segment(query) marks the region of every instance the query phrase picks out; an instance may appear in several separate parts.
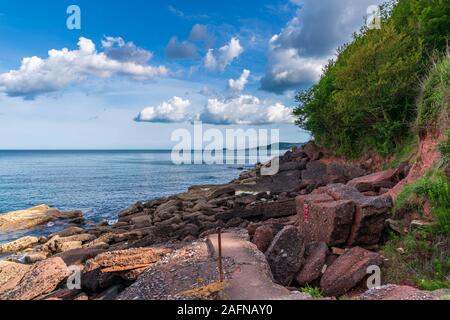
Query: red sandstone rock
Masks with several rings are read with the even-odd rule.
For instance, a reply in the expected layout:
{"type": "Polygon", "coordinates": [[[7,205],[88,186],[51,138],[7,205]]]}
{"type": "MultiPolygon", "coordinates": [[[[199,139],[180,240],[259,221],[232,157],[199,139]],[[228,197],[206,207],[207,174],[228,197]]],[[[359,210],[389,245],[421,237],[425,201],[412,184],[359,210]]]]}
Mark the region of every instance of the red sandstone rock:
{"type": "Polygon", "coordinates": [[[258,227],[256,230],[252,241],[257,247],[261,252],[265,253],[269,247],[274,237],[274,232],[273,228],[269,225],[265,225],[258,227]]]}
{"type": "Polygon", "coordinates": [[[37,263],[24,275],[22,279],[13,290],[8,291],[0,296],[0,300],[31,300],[51,292],[56,289],[61,282],[68,277],[70,273],[64,261],[60,258],[51,258],[37,263]]]}
{"type": "Polygon", "coordinates": [[[13,262],[0,261],[0,295],[6,292],[15,288],[22,279],[25,274],[29,271],[31,267],[29,266],[13,262]]]}
{"type": "Polygon", "coordinates": [[[295,278],[298,285],[303,286],[311,283],[320,277],[324,268],[329,252],[328,246],[322,242],[320,243],[313,243],[307,246],[306,253],[306,259],[303,267],[299,273],[297,274],[295,278]]]}
{"type": "Polygon", "coordinates": [[[328,267],[320,282],[322,291],[325,296],[341,296],[353,288],[367,276],[367,268],[372,265],[381,266],[383,259],[379,254],[372,252],[359,247],[354,247],[343,254],[343,255],[336,259],[332,265],[328,267]]]}
{"type": "Polygon", "coordinates": [[[360,192],[373,191],[378,192],[380,188],[387,188],[389,189],[395,186],[396,184],[394,180],[398,170],[392,169],[387,171],[379,172],[370,175],[357,178],[354,179],[349,182],[348,185],[355,188],[360,192]]]}
{"type": "Polygon", "coordinates": [[[265,255],[271,269],[274,278],[276,282],[282,285],[287,286],[291,283],[295,275],[300,269],[302,267],[305,248],[305,244],[303,236],[299,232],[297,228],[293,226],[287,226],[277,234],[265,255]]]}
{"type": "Polygon", "coordinates": [[[327,245],[332,246],[345,244],[350,234],[353,222],[355,210],[355,205],[353,201],[344,200],[340,201],[313,203],[308,207],[308,217],[299,218],[298,224],[301,233],[306,237],[307,241],[315,241],[328,243],[327,245]]]}
{"type": "Polygon", "coordinates": [[[303,150],[306,154],[310,160],[314,161],[315,160],[319,160],[322,156],[323,154],[320,149],[315,143],[311,141],[305,145],[304,144],[303,150]]]}
{"type": "Polygon", "coordinates": [[[91,271],[100,268],[103,273],[126,271],[147,267],[159,261],[166,252],[165,250],[160,250],[142,248],[138,249],[132,249],[116,251],[107,252],[100,254],[93,259],[86,262],[85,271],[91,271]]]}
{"type": "Polygon", "coordinates": [[[334,184],[319,189],[314,192],[314,194],[321,194],[326,193],[331,196],[336,200],[349,200],[354,202],[356,206],[354,220],[350,235],[347,244],[351,246],[360,245],[373,245],[378,243],[387,218],[388,218],[390,210],[392,206],[392,200],[389,195],[385,195],[374,197],[366,197],[353,187],[341,184],[334,184]]]}

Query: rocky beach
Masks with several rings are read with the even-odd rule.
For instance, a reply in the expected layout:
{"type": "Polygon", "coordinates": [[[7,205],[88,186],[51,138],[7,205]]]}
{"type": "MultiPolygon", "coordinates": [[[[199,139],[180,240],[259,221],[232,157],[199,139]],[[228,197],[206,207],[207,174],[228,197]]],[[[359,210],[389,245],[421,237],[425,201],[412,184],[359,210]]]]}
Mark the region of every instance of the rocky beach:
{"type": "Polygon", "coordinates": [[[262,176],[260,172],[262,165],[243,173],[236,179],[225,185],[193,186],[183,193],[136,204],[121,212],[116,220],[86,227],[81,211],[62,212],[46,205],[0,215],[0,232],[9,232],[22,229],[30,230],[31,235],[0,245],[0,253],[5,257],[0,263],[0,300],[117,300],[225,299],[236,300],[273,299],[304,300],[318,298],[299,289],[307,286],[320,288],[323,299],[349,298],[354,299],[438,299],[449,294],[444,291],[428,292],[400,284],[384,283],[367,291],[368,268],[382,268],[387,259],[378,251],[388,232],[404,232],[430,223],[426,219],[412,215],[397,220],[392,217],[391,211],[397,188],[417,170],[406,163],[386,171],[380,170],[377,162],[370,159],[356,163],[347,163],[329,158],[315,143],[311,142],[281,155],[279,172],[273,176],[262,176]],[[32,235],[32,229],[60,219],[66,221],[65,229],[54,234],[36,237],[32,235]],[[217,265],[219,250],[226,280],[221,282],[217,265]],[[222,241],[220,250],[217,241],[219,229],[222,241]]]}

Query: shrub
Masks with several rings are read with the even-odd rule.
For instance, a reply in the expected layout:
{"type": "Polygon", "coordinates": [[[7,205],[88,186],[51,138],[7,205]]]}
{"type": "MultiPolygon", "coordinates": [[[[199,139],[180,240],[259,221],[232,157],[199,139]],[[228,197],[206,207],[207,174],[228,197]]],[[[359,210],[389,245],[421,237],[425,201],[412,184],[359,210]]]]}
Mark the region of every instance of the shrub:
{"type": "Polygon", "coordinates": [[[383,274],[384,282],[406,284],[419,286],[422,290],[435,290],[443,288],[450,288],[449,273],[450,275],[450,240],[448,236],[437,235],[429,230],[422,230],[403,236],[395,236],[383,247],[382,252],[387,259],[387,263],[383,266],[383,274]],[[400,252],[399,248],[404,250],[400,252]]]}
{"type": "Polygon", "coordinates": [[[444,166],[448,166],[450,163],[450,129],[448,129],[447,132],[447,139],[443,141],[440,145],[440,151],[442,155],[443,161],[444,166]]]}
{"type": "Polygon", "coordinates": [[[394,209],[394,214],[407,210],[415,210],[420,212],[425,200],[428,201],[431,206],[432,213],[436,223],[436,232],[449,236],[450,236],[450,179],[441,171],[437,169],[434,169],[429,172],[421,179],[410,185],[406,186],[402,192],[398,196],[395,202],[394,209]]]}

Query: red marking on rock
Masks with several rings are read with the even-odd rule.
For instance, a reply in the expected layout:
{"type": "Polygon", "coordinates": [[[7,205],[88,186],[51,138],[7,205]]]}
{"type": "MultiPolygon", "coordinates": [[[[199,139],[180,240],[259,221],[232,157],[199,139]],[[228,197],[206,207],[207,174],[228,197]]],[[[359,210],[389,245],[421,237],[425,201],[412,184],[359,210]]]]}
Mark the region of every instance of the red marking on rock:
{"type": "Polygon", "coordinates": [[[304,219],[306,224],[310,223],[309,222],[309,205],[305,203],[304,206],[304,219]]]}

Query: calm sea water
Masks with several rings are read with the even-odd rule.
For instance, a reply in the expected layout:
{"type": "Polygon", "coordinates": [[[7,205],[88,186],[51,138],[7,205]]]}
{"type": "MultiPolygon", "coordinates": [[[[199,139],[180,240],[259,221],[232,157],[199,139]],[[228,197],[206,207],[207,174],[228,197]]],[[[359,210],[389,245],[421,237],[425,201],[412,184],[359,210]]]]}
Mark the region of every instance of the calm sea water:
{"type": "MultiPolygon", "coordinates": [[[[239,175],[242,166],[232,165],[174,165],[170,159],[170,153],[166,151],[0,151],[0,213],[23,209],[37,205],[44,204],[64,210],[82,210],[89,221],[98,222],[116,218],[119,212],[138,201],[144,201],[185,191],[191,185],[217,184],[229,182],[239,175]]],[[[50,228],[46,227],[26,233],[0,234],[0,242],[28,234],[44,234],[53,231],[62,225],[58,224],[50,228]]]]}

